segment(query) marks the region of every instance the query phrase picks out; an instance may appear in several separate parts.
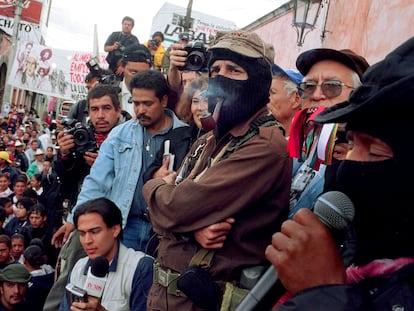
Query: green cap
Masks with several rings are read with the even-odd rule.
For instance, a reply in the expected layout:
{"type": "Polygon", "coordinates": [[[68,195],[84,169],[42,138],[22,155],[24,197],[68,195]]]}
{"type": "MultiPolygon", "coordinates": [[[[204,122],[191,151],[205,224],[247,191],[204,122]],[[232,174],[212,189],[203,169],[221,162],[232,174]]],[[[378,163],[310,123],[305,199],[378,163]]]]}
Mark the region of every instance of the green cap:
{"type": "Polygon", "coordinates": [[[0,271],[0,281],[4,281],[18,283],[26,283],[30,281],[31,279],[31,275],[27,269],[23,264],[17,263],[12,263],[14,264],[10,264],[0,271]]]}

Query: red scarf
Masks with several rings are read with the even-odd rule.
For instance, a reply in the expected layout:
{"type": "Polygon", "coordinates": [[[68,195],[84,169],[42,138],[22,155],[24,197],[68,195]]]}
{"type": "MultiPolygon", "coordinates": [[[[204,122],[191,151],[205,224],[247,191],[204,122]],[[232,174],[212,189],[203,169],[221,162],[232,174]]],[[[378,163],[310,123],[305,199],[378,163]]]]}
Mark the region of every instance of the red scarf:
{"type": "Polygon", "coordinates": [[[101,146],[104,141],[108,136],[109,133],[103,133],[105,134],[100,133],[96,133],[95,131],[94,136],[96,141],[99,147],[101,146]]]}

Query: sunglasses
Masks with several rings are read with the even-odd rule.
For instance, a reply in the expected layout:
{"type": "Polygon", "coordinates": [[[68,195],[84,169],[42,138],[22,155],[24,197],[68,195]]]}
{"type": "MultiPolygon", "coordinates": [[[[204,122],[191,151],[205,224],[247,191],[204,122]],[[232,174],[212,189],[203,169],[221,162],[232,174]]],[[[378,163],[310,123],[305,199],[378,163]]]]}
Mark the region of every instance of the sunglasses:
{"type": "Polygon", "coordinates": [[[303,96],[304,98],[308,98],[312,96],[316,90],[319,85],[321,88],[322,93],[328,98],[334,98],[340,95],[343,87],[347,87],[353,89],[354,89],[354,87],[347,85],[340,81],[335,80],[331,80],[329,81],[325,81],[320,84],[318,84],[314,81],[309,81],[301,82],[299,85],[299,89],[303,92],[303,96]]]}

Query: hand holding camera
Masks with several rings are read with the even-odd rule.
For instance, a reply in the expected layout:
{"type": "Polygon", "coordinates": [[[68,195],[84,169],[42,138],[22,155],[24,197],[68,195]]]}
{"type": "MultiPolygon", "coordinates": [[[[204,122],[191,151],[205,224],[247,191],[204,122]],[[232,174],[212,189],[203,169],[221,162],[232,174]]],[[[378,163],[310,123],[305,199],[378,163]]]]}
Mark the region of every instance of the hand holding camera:
{"type": "Polygon", "coordinates": [[[179,66],[178,69],[182,71],[203,71],[207,70],[208,54],[207,49],[202,41],[195,41],[191,43],[184,45],[183,48],[187,53],[186,61],[184,66],[179,66]]]}
{"type": "Polygon", "coordinates": [[[75,119],[66,119],[68,118],[62,120],[62,125],[65,126],[65,132],[61,137],[59,132],[58,139],[59,143],[59,135],[63,144],[61,147],[61,153],[69,152],[73,150],[75,153],[82,154],[86,152],[95,152],[99,149],[95,138],[93,129],[89,125],[84,125],[80,122],[75,119]],[[65,133],[73,135],[65,138],[65,133]]]}
{"type": "Polygon", "coordinates": [[[116,41],[113,45],[114,47],[113,51],[118,50],[119,50],[120,53],[123,53],[125,49],[125,45],[124,47],[120,42],[116,41]]]}
{"type": "Polygon", "coordinates": [[[157,39],[151,39],[149,40],[148,41],[148,48],[150,48],[150,49],[155,51],[155,49],[156,51],[160,43],[157,39]]]}

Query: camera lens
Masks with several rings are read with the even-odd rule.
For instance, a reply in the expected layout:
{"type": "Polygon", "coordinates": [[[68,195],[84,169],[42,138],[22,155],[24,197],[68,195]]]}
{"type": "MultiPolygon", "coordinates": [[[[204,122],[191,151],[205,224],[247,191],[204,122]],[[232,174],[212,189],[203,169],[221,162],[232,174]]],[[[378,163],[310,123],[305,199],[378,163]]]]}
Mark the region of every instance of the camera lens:
{"type": "Polygon", "coordinates": [[[188,55],[187,59],[186,68],[187,66],[188,70],[197,71],[201,70],[203,65],[205,61],[205,57],[203,53],[198,51],[193,51],[188,55]]]}
{"type": "Polygon", "coordinates": [[[73,134],[74,141],[77,146],[81,146],[86,145],[89,141],[89,136],[87,130],[83,129],[77,129],[73,134]]]}

